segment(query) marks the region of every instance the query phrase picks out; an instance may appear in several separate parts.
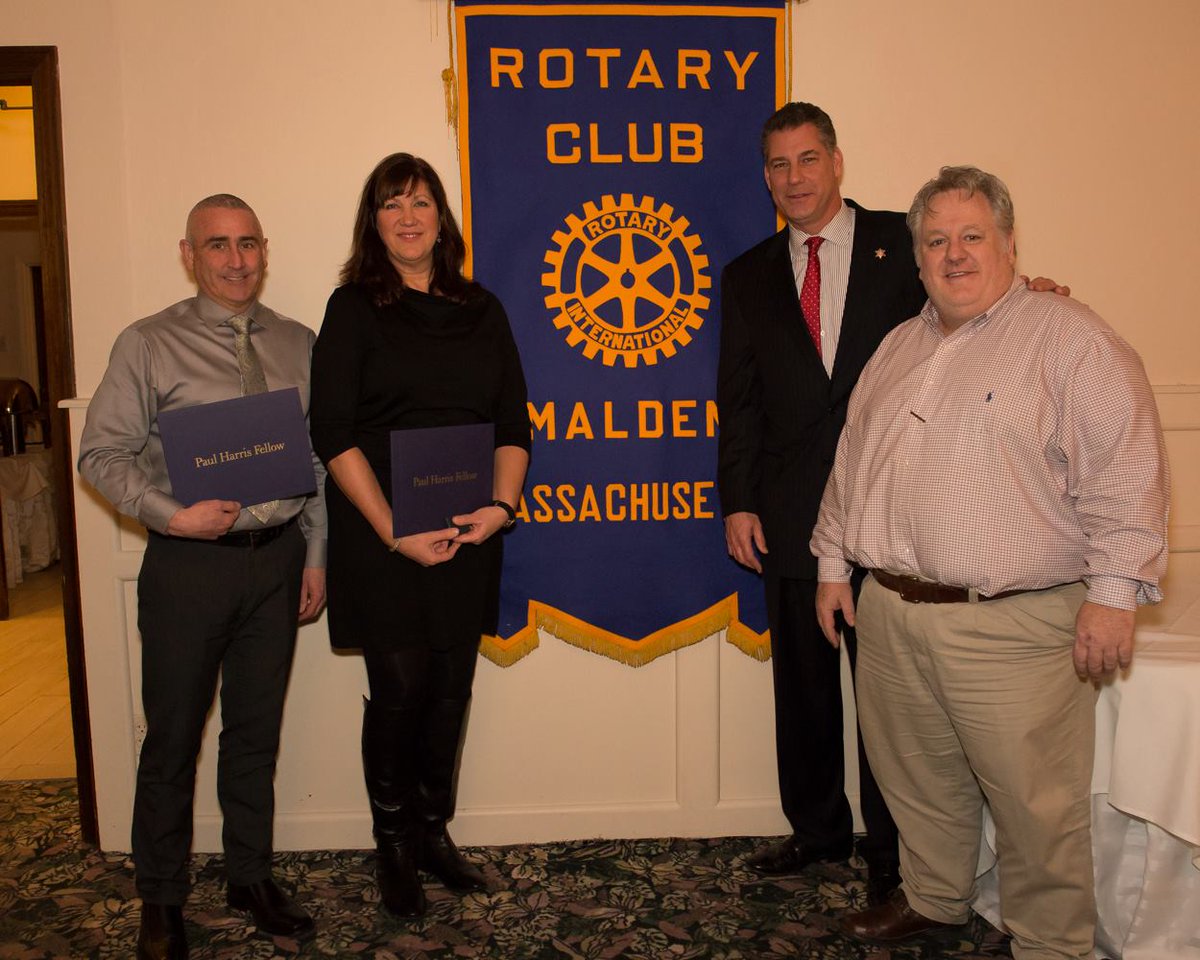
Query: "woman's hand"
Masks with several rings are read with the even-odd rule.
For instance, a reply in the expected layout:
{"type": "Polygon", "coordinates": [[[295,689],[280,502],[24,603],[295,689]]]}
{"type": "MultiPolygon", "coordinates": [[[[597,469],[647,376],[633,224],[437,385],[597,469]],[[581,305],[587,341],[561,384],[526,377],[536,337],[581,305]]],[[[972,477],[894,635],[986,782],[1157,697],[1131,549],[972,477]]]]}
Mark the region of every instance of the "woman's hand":
{"type": "Polygon", "coordinates": [[[450,560],[457,552],[460,544],[454,539],[457,531],[455,527],[409,535],[387,543],[396,552],[425,567],[433,566],[450,560]]]}
{"type": "Polygon", "coordinates": [[[469,524],[471,529],[453,538],[455,544],[481,544],[502,528],[508,520],[508,514],[503,508],[489,505],[481,508],[471,513],[453,516],[451,520],[460,526],[469,524]]]}
{"type": "MultiPolygon", "coordinates": [[[[496,448],[494,456],[494,475],[493,496],[496,500],[512,505],[519,503],[529,457],[527,450],[512,445],[504,445],[496,448]]],[[[470,513],[450,517],[450,521],[460,526],[470,525],[470,529],[454,538],[454,542],[460,544],[480,544],[505,527],[513,513],[503,507],[490,504],[470,513]]]]}

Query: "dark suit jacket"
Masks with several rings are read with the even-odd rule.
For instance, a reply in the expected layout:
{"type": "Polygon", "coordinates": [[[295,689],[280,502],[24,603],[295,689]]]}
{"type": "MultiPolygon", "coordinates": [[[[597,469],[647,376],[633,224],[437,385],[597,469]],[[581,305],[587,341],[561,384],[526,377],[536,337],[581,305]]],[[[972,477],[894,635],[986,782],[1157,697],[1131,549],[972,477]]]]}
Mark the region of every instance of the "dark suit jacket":
{"type": "Polygon", "coordinates": [[[722,323],[717,393],[719,413],[718,482],[723,514],[750,511],[760,516],[769,553],[763,558],[765,572],[782,577],[816,578],[816,565],[809,543],[853,388],[867,360],[890,329],[919,312],[925,300],[904,218],[899,213],[868,211],[847,200],[857,211],[844,315],[831,379],[826,373],[802,317],[789,255],[787,227],[741,255],[725,268],[722,281],[722,323]]]}

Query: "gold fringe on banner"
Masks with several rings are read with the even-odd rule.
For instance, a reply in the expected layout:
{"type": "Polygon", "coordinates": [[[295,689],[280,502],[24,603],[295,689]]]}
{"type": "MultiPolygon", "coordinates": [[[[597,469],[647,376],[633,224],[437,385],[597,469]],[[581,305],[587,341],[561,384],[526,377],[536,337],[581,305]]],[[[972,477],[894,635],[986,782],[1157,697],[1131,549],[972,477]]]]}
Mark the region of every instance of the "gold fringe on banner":
{"type": "Polygon", "coordinates": [[[567,643],[633,667],[643,666],[664,655],[684,648],[726,629],[728,642],[756,660],[765,661],[771,655],[768,632],[760,634],[740,622],[736,595],[731,595],[700,613],[636,640],[607,631],[552,606],[530,600],[528,624],[507,640],[484,635],[480,650],[481,654],[501,668],[511,666],[539,646],[539,628],[567,643]]]}
{"type": "MultiPolygon", "coordinates": [[[[785,8],[785,26],[786,48],[784,54],[784,65],[786,89],[786,102],[792,102],[792,60],[793,56],[792,9],[790,4],[785,8]]],[[[797,0],[797,2],[805,2],[805,0],[797,0]]]]}
{"type": "Polygon", "coordinates": [[[745,654],[761,662],[769,660],[771,656],[771,651],[769,631],[758,633],[739,621],[734,621],[729,625],[726,638],[728,642],[745,654]]]}
{"type": "Polygon", "coordinates": [[[480,648],[480,654],[499,667],[505,668],[513,665],[539,646],[539,637],[536,629],[524,629],[506,640],[492,635],[483,635],[480,648]]]}
{"type": "Polygon", "coordinates": [[[441,77],[443,83],[447,124],[455,131],[456,143],[456,150],[458,141],[458,116],[457,83],[455,68],[454,15],[454,7],[453,0],[447,0],[447,24],[448,56],[449,66],[442,70],[441,77]]]}

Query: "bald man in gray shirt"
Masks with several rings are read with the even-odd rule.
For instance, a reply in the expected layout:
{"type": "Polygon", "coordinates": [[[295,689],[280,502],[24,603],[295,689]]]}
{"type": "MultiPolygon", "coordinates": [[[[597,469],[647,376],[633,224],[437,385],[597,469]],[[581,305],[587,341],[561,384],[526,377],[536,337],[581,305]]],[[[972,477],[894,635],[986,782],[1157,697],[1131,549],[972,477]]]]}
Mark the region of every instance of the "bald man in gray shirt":
{"type": "Polygon", "coordinates": [[[191,846],[195,769],[205,721],[220,675],[222,727],[217,771],[230,906],[249,912],[261,933],[303,938],[313,933],[313,921],[272,879],[273,782],[284,696],[293,656],[298,621],[315,618],[324,606],[326,521],[321,491],[324,470],[314,455],[317,493],[256,506],[208,499],[186,506],[173,497],[157,418],[161,412],[242,396],[247,375],[268,389],[297,387],[307,416],[312,331],[257,302],[267,265],[266,242],[254,211],[239,198],[222,193],[200,201],[190,212],[180,251],[199,288],[198,295],[134,323],[117,338],[107,370],[90,405],[79,457],[80,474],[116,507],[148,528],[148,542],[138,583],[138,614],[142,645],[143,708],[148,730],[140,753],[132,831],[137,890],[143,903],[137,954],[138,960],[175,960],[189,955],[181,908],[189,892],[187,861],[191,846]],[[252,346],[236,349],[237,326],[252,346]],[[248,374],[245,354],[256,357],[248,374]]]}

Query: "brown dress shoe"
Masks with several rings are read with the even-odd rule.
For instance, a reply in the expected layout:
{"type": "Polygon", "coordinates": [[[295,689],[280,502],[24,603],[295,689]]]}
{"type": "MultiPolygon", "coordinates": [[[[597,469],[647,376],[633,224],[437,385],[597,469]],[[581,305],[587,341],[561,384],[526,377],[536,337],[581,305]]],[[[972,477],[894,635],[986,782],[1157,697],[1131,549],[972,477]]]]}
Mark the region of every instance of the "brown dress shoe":
{"type": "Polygon", "coordinates": [[[858,939],[888,942],[902,940],[928,931],[950,929],[962,925],[934,920],[917,913],[911,906],[901,890],[897,889],[892,891],[886,902],[863,911],[845,916],[838,925],[844,934],[858,939]]]}

